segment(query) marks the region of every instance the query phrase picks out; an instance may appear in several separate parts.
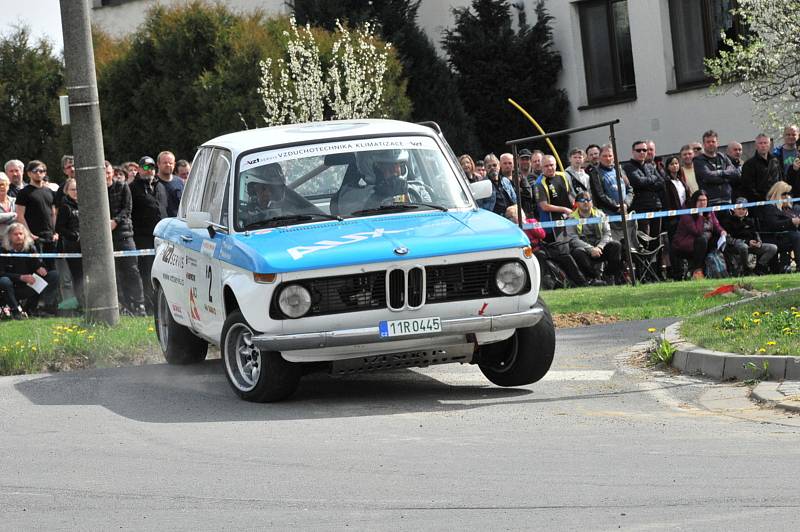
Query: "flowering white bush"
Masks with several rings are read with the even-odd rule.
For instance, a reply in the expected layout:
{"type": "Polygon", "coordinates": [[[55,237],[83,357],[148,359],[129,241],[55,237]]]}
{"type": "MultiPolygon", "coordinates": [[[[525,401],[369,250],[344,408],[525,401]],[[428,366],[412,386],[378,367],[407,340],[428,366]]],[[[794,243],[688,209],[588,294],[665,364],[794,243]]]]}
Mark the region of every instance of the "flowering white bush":
{"type": "Polygon", "coordinates": [[[343,119],[375,117],[379,112],[382,101],[384,78],[388,68],[388,43],[381,51],[376,45],[372,26],[366,24],[352,33],[338,22],[333,44],[330,65],[323,69],[320,50],[309,25],[298,29],[294,18],[290,18],[291,32],[283,32],[289,38],[286,58],[275,61],[267,59],[260,62],[261,77],[259,91],[264,107],[263,119],[267,126],[273,125],[323,120],[326,116],[331,119],[343,119]]]}
{"type": "Polygon", "coordinates": [[[753,100],[756,115],[764,129],[782,129],[786,124],[795,123],[800,112],[800,65],[796,59],[800,54],[800,11],[797,0],[737,0],[737,7],[732,11],[748,30],[744,36],[736,39],[724,37],[724,41],[729,50],[719,51],[719,57],[705,61],[708,71],[716,79],[716,89],[723,91],[732,88],[736,94],[748,94],[753,100]],[[726,87],[727,82],[735,85],[726,87]]]}

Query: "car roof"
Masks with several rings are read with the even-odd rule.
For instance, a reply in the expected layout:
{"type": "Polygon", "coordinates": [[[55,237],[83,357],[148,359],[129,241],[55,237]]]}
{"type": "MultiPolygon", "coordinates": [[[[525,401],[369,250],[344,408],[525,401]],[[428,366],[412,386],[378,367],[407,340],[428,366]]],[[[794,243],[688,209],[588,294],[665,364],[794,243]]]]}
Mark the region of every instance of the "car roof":
{"type": "Polygon", "coordinates": [[[321,140],[335,140],[342,137],[365,137],[404,134],[420,134],[428,136],[434,136],[434,130],[430,127],[401,121],[380,119],[363,119],[359,120],[338,120],[277,126],[247,130],[220,136],[206,142],[202,145],[228,148],[233,152],[242,152],[277,145],[287,145],[311,142],[321,140]]]}

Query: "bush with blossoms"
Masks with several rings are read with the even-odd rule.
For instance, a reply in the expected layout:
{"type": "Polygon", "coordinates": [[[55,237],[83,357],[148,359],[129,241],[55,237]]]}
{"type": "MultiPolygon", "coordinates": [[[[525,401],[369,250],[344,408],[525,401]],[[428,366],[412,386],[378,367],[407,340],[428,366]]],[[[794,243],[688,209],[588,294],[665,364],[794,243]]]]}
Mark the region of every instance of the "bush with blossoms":
{"type": "Polygon", "coordinates": [[[337,21],[337,30],[331,35],[316,35],[310,26],[299,27],[291,17],[289,29],[282,33],[287,39],[285,56],[277,59],[268,58],[259,62],[261,72],[259,92],[264,107],[263,120],[267,126],[332,119],[387,118],[384,86],[389,68],[390,43],[380,43],[374,34],[374,29],[369,23],[351,31],[337,21]],[[320,46],[319,39],[331,39],[330,48],[320,46]]]}

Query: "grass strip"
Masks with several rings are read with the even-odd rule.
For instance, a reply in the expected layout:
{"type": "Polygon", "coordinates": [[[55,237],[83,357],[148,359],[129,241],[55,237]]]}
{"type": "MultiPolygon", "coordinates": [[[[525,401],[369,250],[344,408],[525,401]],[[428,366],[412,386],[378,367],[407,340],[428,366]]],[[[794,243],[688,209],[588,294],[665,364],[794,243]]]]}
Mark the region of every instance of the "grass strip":
{"type": "Polygon", "coordinates": [[[564,290],[542,291],[541,295],[553,314],[588,312],[600,311],[604,314],[624,320],[638,320],[675,317],[686,317],[700,311],[743,298],[739,294],[728,297],[719,296],[704,298],[704,294],[722,285],[740,283],[755,290],[771,292],[787,288],[800,287],[800,273],[741,278],[739,279],[696,280],[677,282],[665,282],[653,284],[597,287],[579,288],[564,290]]]}
{"type": "Polygon", "coordinates": [[[765,298],[738,306],[722,310],[708,315],[690,318],[683,323],[680,333],[691,342],[705,348],[719,351],[749,355],[775,355],[800,356],[800,294],[794,293],[765,298]]]}
{"type": "Polygon", "coordinates": [[[161,355],[151,318],[122,317],[117,327],[107,327],[102,325],[88,326],[79,319],[53,318],[3,322],[0,326],[0,375],[12,375],[93,367],[110,367],[143,363],[152,360],[159,359],[161,355]]]}

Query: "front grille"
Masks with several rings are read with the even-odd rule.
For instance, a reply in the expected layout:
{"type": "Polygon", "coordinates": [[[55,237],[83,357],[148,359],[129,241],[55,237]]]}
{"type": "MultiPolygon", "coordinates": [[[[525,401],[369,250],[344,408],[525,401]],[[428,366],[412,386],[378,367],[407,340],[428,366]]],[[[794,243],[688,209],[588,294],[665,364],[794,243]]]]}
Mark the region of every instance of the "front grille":
{"type": "MultiPolygon", "coordinates": [[[[379,271],[343,276],[301,280],[296,282],[306,288],[311,294],[312,304],[307,316],[313,316],[386,308],[385,271],[379,271]]],[[[275,291],[270,307],[270,316],[274,319],[286,319],[278,305],[278,298],[281,290],[281,286],[275,291]]]]}
{"type": "MultiPolygon", "coordinates": [[[[427,280],[426,304],[455,301],[479,299],[490,297],[500,297],[504,295],[497,288],[494,280],[495,273],[500,266],[508,262],[507,260],[488,261],[436,266],[430,266],[426,268],[427,280]]],[[[530,279],[521,293],[527,293],[530,289],[530,279]]]]}
{"type": "MultiPolygon", "coordinates": [[[[496,260],[421,267],[416,266],[407,270],[397,269],[356,274],[352,275],[300,280],[292,282],[303,285],[311,293],[312,305],[306,316],[313,316],[389,308],[396,310],[419,307],[426,304],[480,299],[505,296],[497,288],[494,280],[497,269],[509,260],[496,260]]],[[[277,304],[282,286],[275,291],[270,307],[270,317],[274,319],[286,319],[277,304]]],[[[531,287],[529,278],[522,293],[529,292],[531,287]]]]}

